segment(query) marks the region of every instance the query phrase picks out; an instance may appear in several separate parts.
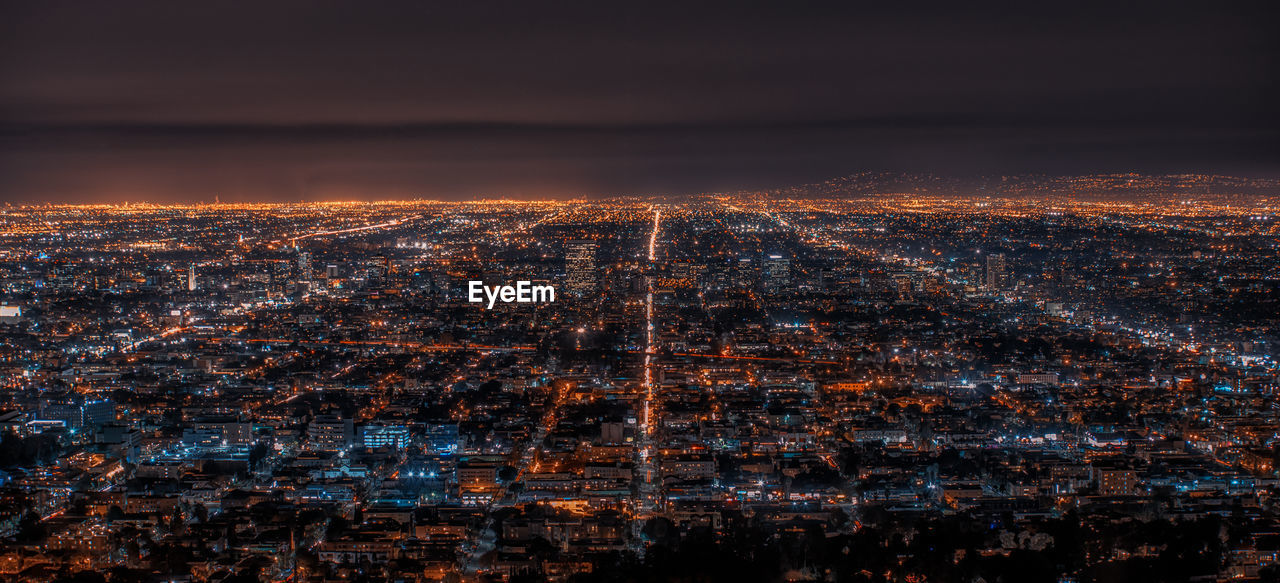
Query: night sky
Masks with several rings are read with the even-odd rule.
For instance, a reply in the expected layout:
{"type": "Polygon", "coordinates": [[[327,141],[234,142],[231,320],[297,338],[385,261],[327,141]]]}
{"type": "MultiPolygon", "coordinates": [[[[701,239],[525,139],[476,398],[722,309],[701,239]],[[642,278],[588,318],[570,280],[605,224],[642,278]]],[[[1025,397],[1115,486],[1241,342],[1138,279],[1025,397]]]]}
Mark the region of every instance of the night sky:
{"type": "Polygon", "coordinates": [[[1205,3],[1196,11],[1162,3],[1116,6],[1033,2],[978,5],[966,2],[857,10],[796,1],[762,8],[752,4],[596,3],[371,1],[361,2],[42,2],[0,3],[0,200],[19,202],[257,200],[591,196],[622,194],[674,194],[798,184],[870,169],[965,175],[1014,173],[1205,172],[1280,177],[1280,40],[1276,15],[1261,4],[1205,3]]]}

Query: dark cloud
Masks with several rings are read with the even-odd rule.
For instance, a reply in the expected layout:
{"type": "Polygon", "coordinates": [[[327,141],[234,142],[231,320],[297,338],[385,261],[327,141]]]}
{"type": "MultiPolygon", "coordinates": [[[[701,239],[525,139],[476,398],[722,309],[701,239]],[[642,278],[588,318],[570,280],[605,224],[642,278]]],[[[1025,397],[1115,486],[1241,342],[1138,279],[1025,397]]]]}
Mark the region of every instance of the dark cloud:
{"type": "Polygon", "coordinates": [[[800,6],[626,4],[356,2],[190,3],[5,3],[0,29],[0,197],[14,201],[227,198],[270,199],[429,196],[611,194],[773,186],[867,169],[897,169],[969,174],[1001,172],[1213,171],[1275,175],[1277,170],[1277,42],[1264,7],[1236,4],[1190,10],[1170,4],[1132,5],[950,4],[899,11],[800,2],[800,6]]]}

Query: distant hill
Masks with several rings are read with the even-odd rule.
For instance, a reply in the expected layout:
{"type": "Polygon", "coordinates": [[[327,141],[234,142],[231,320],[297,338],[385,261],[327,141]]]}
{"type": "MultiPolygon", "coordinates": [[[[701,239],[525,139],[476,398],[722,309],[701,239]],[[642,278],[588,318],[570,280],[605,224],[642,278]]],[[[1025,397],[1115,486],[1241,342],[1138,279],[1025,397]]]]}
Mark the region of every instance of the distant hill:
{"type": "Polygon", "coordinates": [[[1189,174],[1151,175],[1131,173],[1070,176],[1024,175],[959,179],[923,174],[909,174],[885,172],[863,172],[816,183],[767,191],[764,195],[782,198],[856,198],[884,194],[913,194],[937,196],[988,196],[1009,197],[1032,196],[1058,196],[1120,198],[1189,195],[1265,196],[1280,196],[1280,179],[1254,179],[1230,176],[1189,174]]]}

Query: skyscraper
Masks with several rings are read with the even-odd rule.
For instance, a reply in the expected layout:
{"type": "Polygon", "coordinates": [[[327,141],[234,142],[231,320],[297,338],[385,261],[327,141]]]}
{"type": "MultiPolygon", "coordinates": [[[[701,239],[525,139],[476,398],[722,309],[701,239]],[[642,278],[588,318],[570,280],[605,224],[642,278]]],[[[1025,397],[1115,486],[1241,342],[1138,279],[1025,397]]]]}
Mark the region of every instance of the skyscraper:
{"type": "Polygon", "coordinates": [[[567,289],[571,292],[582,294],[593,292],[597,289],[598,280],[597,275],[596,256],[599,244],[589,241],[571,241],[566,244],[566,257],[567,289]]]}
{"type": "Polygon", "coordinates": [[[773,254],[766,257],[764,264],[764,276],[763,281],[765,290],[769,292],[777,292],[786,289],[790,284],[790,264],[789,259],[781,255],[773,254]]]}
{"type": "Polygon", "coordinates": [[[1006,287],[1007,281],[1005,258],[1004,254],[1000,253],[987,255],[986,263],[985,278],[984,284],[990,290],[999,290],[1006,287]]]}
{"type": "Polygon", "coordinates": [[[194,263],[188,265],[189,267],[187,277],[187,287],[188,291],[195,291],[197,287],[196,278],[196,272],[194,263]]]}
{"type": "Polygon", "coordinates": [[[298,282],[311,282],[312,278],[312,272],[309,252],[300,252],[298,256],[298,282]]]}

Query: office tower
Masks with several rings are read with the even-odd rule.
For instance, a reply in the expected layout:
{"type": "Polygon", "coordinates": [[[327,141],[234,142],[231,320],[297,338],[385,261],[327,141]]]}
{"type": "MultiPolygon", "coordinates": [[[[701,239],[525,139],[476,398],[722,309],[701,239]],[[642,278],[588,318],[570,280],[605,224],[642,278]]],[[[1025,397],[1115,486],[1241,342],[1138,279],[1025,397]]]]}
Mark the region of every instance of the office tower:
{"type": "Polygon", "coordinates": [[[94,400],[87,400],[82,407],[83,424],[87,427],[98,427],[116,421],[116,405],[110,399],[96,399],[94,400]]]}
{"type": "Polygon", "coordinates": [[[336,415],[317,415],[307,427],[307,439],[309,449],[320,451],[339,451],[351,445],[354,439],[354,427],[353,420],[348,418],[342,418],[336,415]]]}
{"type": "Polygon", "coordinates": [[[410,435],[408,427],[401,424],[377,422],[364,425],[361,429],[361,441],[364,447],[371,448],[387,447],[398,450],[408,446],[410,435]]]}
{"type": "Polygon", "coordinates": [[[288,261],[274,261],[269,264],[268,275],[268,280],[271,292],[276,293],[282,292],[287,288],[290,277],[289,266],[288,261]]]}
{"type": "Polygon", "coordinates": [[[61,422],[66,428],[76,430],[83,426],[83,407],[73,399],[60,396],[58,400],[51,400],[41,405],[35,416],[37,420],[61,422]]]}
{"type": "Polygon", "coordinates": [[[187,287],[188,291],[195,291],[197,286],[196,281],[196,273],[194,264],[190,264],[189,267],[187,277],[187,287]]]}
{"type": "Polygon", "coordinates": [[[823,268],[819,271],[818,278],[818,288],[824,290],[835,289],[838,279],[835,270],[828,268],[823,268]]]}
{"type": "Polygon", "coordinates": [[[598,244],[588,241],[572,241],[566,244],[566,259],[567,289],[571,292],[582,294],[594,292],[597,288],[597,275],[596,256],[598,248],[598,244]]]}
{"type": "Polygon", "coordinates": [[[1003,289],[1006,285],[1007,279],[1005,259],[1004,254],[997,253],[988,255],[986,260],[985,285],[989,290],[996,290],[1003,289]]]}
{"type": "Polygon", "coordinates": [[[914,284],[910,275],[904,274],[898,274],[893,277],[893,283],[895,291],[902,296],[907,296],[912,294],[914,288],[914,284]]]}
{"type": "Polygon", "coordinates": [[[387,276],[390,270],[390,263],[388,258],[383,255],[378,255],[370,259],[366,264],[366,276],[370,279],[375,279],[387,276]]]}
{"type": "Polygon", "coordinates": [[[312,279],[310,256],[310,252],[300,252],[298,256],[298,281],[309,283],[312,279]]]}
{"type": "Polygon", "coordinates": [[[753,287],[758,280],[759,274],[750,257],[741,257],[732,268],[730,285],[737,289],[744,289],[753,287]]]}
{"type": "Polygon", "coordinates": [[[790,264],[789,259],[780,255],[774,254],[766,257],[764,264],[764,277],[763,279],[765,290],[771,292],[776,292],[781,291],[789,287],[790,283],[790,264]]]}

